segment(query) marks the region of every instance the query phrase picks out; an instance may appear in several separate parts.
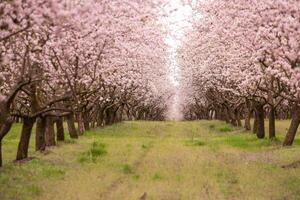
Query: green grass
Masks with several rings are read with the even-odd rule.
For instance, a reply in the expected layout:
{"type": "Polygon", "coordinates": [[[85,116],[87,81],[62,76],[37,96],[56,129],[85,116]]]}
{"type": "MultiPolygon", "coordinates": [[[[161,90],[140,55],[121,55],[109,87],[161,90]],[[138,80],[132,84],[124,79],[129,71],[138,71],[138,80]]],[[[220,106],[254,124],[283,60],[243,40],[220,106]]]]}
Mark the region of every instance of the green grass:
{"type": "Polygon", "coordinates": [[[254,134],[218,121],[168,122],[124,122],[108,127],[89,131],[78,140],[71,140],[68,136],[66,142],[61,143],[56,147],[48,149],[47,153],[39,153],[34,151],[34,134],[31,139],[29,154],[35,158],[24,163],[12,163],[15,156],[21,128],[21,124],[15,124],[3,142],[4,166],[0,171],[0,200],[7,200],[17,199],[24,200],[53,200],[78,199],[82,200],[97,199],[127,200],[138,199],[146,192],[148,200],[171,200],[175,199],[188,200],[213,199],[300,199],[300,168],[286,169],[281,166],[300,160],[300,137],[299,133],[292,148],[282,148],[281,143],[290,121],[283,121],[277,121],[277,140],[270,141],[266,139],[258,140],[254,134]]]}
{"type": "Polygon", "coordinates": [[[186,145],[191,146],[204,146],[205,144],[206,143],[199,138],[193,138],[190,140],[186,141],[186,145]]]}
{"type": "Polygon", "coordinates": [[[122,168],[123,173],[126,174],[133,174],[133,170],[131,166],[129,164],[125,164],[122,168]]]}
{"type": "Polygon", "coordinates": [[[154,174],[152,179],[155,181],[162,180],[163,178],[163,177],[160,173],[156,173],[154,174]]]}
{"type": "Polygon", "coordinates": [[[232,127],[228,126],[223,127],[219,128],[219,131],[222,132],[229,132],[233,131],[232,127]]]}
{"type": "Polygon", "coordinates": [[[93,142],[89,150],[81,154],[79,158],[79,162],[83,163],[84,162],[93,161],[91,162],[96,162],[97,158],[98,158],[106,154],[107,154],[107,152],[105,148],[105,144],[97,142],[93,142]]]}
{"type": "Polygon", "coordinates": [[[42,193],[43,190],[38,186],[34,185],[30,185],[25,187],[25,191],[32,195],[32,196],[36,196],[42,193]]]}

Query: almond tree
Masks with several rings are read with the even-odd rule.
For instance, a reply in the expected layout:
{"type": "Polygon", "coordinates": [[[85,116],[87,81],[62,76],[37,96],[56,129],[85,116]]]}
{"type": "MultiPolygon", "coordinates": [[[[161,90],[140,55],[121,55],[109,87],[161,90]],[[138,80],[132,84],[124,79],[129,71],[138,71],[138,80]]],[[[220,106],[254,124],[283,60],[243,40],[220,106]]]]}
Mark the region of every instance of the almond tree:
{"type": "Polygon", "coordinates": [[[269,139],[275,138],[275,117],[276,109],[288,101],[290,106],[296,111],[292,118],[292,122],[284,144],[290,146],[299,124],[298,110],[299,102],[298,90],[299,84],[295,77],[298,77],[299,59],[299,1],[275,1],[271,0],[265,1],[218,1],[212,1],[201,5],[199,9],[203,15],[201,19],[194,22],[194,27],[188,40],[182,48],[182,61],[184,68],[185,77],[191,75],[187,67],[192,66],[196,72],[191,83],[187,78],[183,80],[189,84],[196,85],[196,89],[201,90],[200,98],[205,99],[219,109],[231,108],[230,114],[238,122],[239,115],[247,115],[247,125],[249,129],[249,114],[253,108],[255,112],[255,128],[258,138],[264,138],[264,115],[268,110],[269,122],[269,139]],[[240,114],[240,109],[248,111],[240,114]]]}

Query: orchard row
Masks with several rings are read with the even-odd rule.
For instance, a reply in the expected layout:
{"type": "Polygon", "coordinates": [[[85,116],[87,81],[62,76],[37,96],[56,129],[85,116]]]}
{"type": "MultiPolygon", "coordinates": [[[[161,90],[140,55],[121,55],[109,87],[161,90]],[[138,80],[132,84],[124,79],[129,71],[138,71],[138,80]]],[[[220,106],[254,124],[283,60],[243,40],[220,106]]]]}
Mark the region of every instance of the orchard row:
{"type": "Polygon", "coordinates": [[[283,145],[292,145],[300,120],[300,2],[291,0],[266,0],[262,1],[256,0],[216,0],[202,3],[195,6],[195,12],[200,14],[193,22],[193,27],[187,34],[186,40],[179,51],[179,55],[182,77],[182,92],[183,111],[186,119],[204,119],[213,118],[223,120],[236,126],[241,126],[241,119],[245,119],[245,129],[251,130],[250,118],[255,117],[253,130],[259,138],[265,138],[265,127],[264,120],[267,116],[269,120],[269,139],[275,138],[275,119],[292,118],[291,123],[283,145]]]}
{"type": "MultiPolygon", "coordinates": [[[[0,5],[0,143],[15,122],[22,122],[23,124],[16,160],[21,160],[27,158],[29,141],[32,132],[35,131],[36,151],[43,151],[46,147],[55,145],[56,141],[64,140],[64,131],[63,124],[65,121],[71,138],[77,138],[92,127],[109,125],[126,119],[163,120],[170,92],[167,87],[166,52],[163,29],[158,23],[158,1],[146,0],[87,0],[83,1],[65,0],[3,0],[0,5]]],[[[2,161],[0,147],[0,166],[2,161]]]]}

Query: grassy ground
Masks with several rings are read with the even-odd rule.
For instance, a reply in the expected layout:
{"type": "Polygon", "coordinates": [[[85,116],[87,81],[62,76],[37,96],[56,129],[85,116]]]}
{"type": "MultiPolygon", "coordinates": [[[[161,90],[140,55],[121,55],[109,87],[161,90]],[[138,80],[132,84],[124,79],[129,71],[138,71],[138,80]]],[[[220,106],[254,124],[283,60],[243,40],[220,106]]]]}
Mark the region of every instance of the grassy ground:
{"type": "MultiPolygon", "coordinates": [[[[11,163],[15,155],[21,125],[15,125],[10,133],[4,140],[3,148],[5,165],[0,171],[0,200],[29,200],[33,199],[54,200],[136,200],[143,199],[156,200],[241,199],[289,199],[300,199],[300,168],[282,168],[282,166],[300,160],[300,141],[298,137],[294,146],[290,148],[282,148],[279,141],[257,140],[254,135],[239,129],[235,129],[221,122],[215,121],[196,121],[192,122],[125,122],[106,128],[91,131],[77,141],[68,139],[64,144],[61,143],[57,146],[42,154],[34,152],[32,143],[30,149],[30,154],[34,159],[24,163],[11,163]]],[[[283,134],[288,126],[288,121],[278,121],[277,126],[279,140],[283,139],[283,134]]]]}

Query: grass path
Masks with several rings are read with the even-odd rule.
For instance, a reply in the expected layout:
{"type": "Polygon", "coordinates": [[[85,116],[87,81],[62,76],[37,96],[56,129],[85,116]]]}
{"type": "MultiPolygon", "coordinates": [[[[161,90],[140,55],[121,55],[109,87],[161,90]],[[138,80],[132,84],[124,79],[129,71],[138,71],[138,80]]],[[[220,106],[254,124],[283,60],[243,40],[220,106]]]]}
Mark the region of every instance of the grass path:
{"type": "MultiPolygon", "coordinates": [[[[282,166],[300,160],[300,143],[298,137],[293,148],[281,148],[280,143],[263,140],[257,140],[254,135],[239,129],[235,129],[221,122],[213,121],[196,121],[194,122],[124,122],[107,128],[92,130],[76,141],[68,139],[66,143],[60,144],[43,154],[34,152],[32,142],[30,154],[36,158],[23,164],[14,164],[8,161],[13,159],[15,154],[20,126],[16,125],[4,142],[5,166],[0,171],[0,200],[27,200],[32,199],[53,200],[155,200],[248,199],[300,199],[300,168],[282,168],[282,166]]],[[[287,121],[280,121],[277,128],[279,140],[282,140],[282,134],[288,125],[287,121]]]]}

